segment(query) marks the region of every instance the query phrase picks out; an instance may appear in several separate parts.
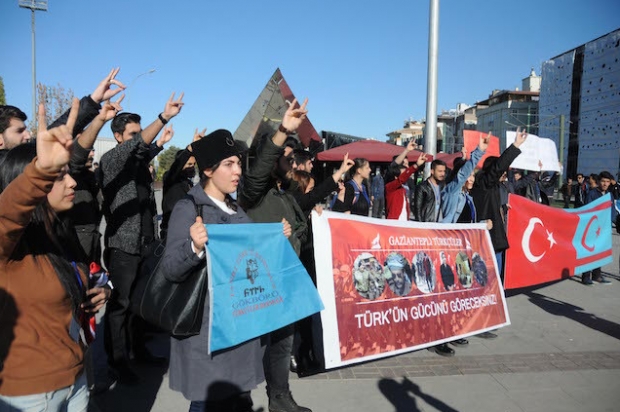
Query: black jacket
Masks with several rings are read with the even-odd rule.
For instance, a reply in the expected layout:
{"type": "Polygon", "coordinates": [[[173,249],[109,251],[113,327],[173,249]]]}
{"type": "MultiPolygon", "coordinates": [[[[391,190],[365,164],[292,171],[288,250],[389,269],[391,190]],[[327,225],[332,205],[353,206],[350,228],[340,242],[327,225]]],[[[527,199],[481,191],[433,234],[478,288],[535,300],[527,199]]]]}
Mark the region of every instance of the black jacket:
{"type": "Polygon", "coordinates": [[[243,184],[239,196],[239,203],[253,221],[257,223],[268,223],[281,222],[284,217],[290,224],[292,228],[292,234],[288,239],[299,256],[301,245],[307,237],[307,219],[293,196],[277,189],[272,173],[274,166],[279,158],[283,153],[283,148],[275,145],[268,137],[258,146],[255,161],[244,175],[243,184]]]}
{"type": "Polygon", "coordinates": [[[437,222],[436,209],[436,197],[431,183],[427,179],[416,187],[414,202],[414,214],[417,221],[424,222],[437,222]]]}
{"type": "Polygon", "coordinates": [[[160,237],[164,240],[167,235],[168,223],[174,207],[177,202],[185,197],[193,185],[191,180],[187,178],[183,172],[185,165],[192,155],[189,150],[185,149],[180,151],[176,157],[174,162],[164,176],[163,183],[162,214],[163,212],[160,237]]]}
{"type": "Polygon", "coordinates": [[[98,198],[100,190],[94,173],[85,166],[91,149],[81,147],[77,140],[74,144],[69,166],[70,168],[70,174],[76,182],[75,192],[74,207],[67,212],[75,228],[81,245],[90,260],[99,263],[101,258],[101,251],[99,226],[101,221],[102,215],[98,198]]]}
{"type": "Polygon", "coordinates": [[[505,226],[505,216],[501,206],[500,185],[500,179],[503,173],[508,170],[510,165],[522,151],[512,144],[495,160],[477,173],[475,183],[471,192],[474,202],[479,220],[492,219],[493,225],[490,234],[495,252],[501,252],[509,247],[505,226]]]}

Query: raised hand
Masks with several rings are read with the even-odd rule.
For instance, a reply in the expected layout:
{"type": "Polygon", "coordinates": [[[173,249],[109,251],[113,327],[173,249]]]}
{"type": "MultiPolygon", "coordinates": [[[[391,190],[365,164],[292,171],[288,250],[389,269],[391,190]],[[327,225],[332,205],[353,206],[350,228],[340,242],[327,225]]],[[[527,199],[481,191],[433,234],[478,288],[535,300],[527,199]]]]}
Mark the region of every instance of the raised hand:
{"type": "Polygon", "coordinates": [[[286,238],[288,238],[291,236],[292,232],[292,228],[290,224],[287,220],[283,218],[282,220],[283,226],[283,233],[286,238]]]}
{"type": "Polygon", "coordinates": [[[35,165],[40,170],[49,173],[58,173],[62,168],[68,164],[70,159],[73,141],[72,132],[78,115],[79,107],[79,100],[74,97],[68,118],[67,123],[48,130],[46,124],[46,116],[44,104],[39,104],[38,121],[38,132],[36,142],[37,159],[35,165]]]}
{"type": "Polygon", "coordinates": [[[163,118],[168,121],[174,117],[174,116],[178,115],[182,108],[184,104],[182,101],[184,95],[183,91],[179,96],[178,99],[174,100],[175,93],[173,92],[169,99],[166,103],[164,110],[162,113],[163,118]]]}
{"type": "Polygon", "coordinates": [[[349,155],[347,151],[344,157],[343,161],[338,171],[339,175],[341,175],[347,172],[355,163],[353,160],[349,159],[349,155]]]}
{"type": "Polygon", "coordinates": [[[163,128],[162,136],[158,139],[156,143],[159,147],[163,147],[163,145],[167,143],[171,140],[174,135],[174,131],[172,125],[163,128]]]}
{"type": "Polygon", "coordinates": [[[206,134],[207,128],[205,128],[200,132],[198,132],[198,128],[196,128],[194,134],[193,138],[193,142],[197,141],[203,138],[206,134]]]}
{"type": "Polygon", "coordinates": [[[114,118],[119,112],[123,110],[122,106],[120,104],[124,98],[126,94],[122,94],[119,99],[115,102],[111,102],[108,100],[103,103],[99,114],[97,118],[105,123],[106,122],[114,118]]]}
{"type": "Polygon", "coordinates": [[[204,250],[205,246],[208,240],[207,231],[200,216],[197,216],[194,224],[190,228],[190,237],[192,241],[195,250],[197,254],[204,250]]]}
{"type": "Polygon", "coordinates": [[[419,169],[424,163],[425,163],[427,159],[427,155],[426,153],[422,153],[418,158],[416,161],[416,163],[419,169]]]}
{"type": "Polygon", "coordinates": [[[415,143],[414,139],[411,139],[408,143],[406,149],[410,152],[416,149],[417,148],[417,144],[415,143]]]}
{"type": "Polygon", "coordinates": [[[126,86],[121,82],[115,79],[116,76],[120,70],[120,68],[116,68],[111,70],[109,74],[101,81],[94,91],[90,95],[93,100],[97,103],[110,99],[126,88],[126,86]],[[115,89],[111,89],[112,84],[118,87],[115,89]]]}
{"type": "Polygon", "coordinates": [[[282,126],[290,132],[295,132],[301,124],[306,117],[308,112],[306,108],[308,100],[307,97],[299,108],[295,108],[298,99],[294,99],[285,113],[282,120],[282,126]]]}
{"type": "Polygon", "coordinates": [[[513,144],[514,146],[518,148],[526,141],[527,137],[527,133],[524,128],[522,131],[521,128],[517,128],[515,140],[513,144]]]}
{"type": "Polygon", "coordinates": [[[482,134],[481,133],[478,147],[480,151],[485,152],[486,152],[487,148],[488,148],[491,136],[491,132],[489,132],[487,136],[485,136],[482,134]]]}

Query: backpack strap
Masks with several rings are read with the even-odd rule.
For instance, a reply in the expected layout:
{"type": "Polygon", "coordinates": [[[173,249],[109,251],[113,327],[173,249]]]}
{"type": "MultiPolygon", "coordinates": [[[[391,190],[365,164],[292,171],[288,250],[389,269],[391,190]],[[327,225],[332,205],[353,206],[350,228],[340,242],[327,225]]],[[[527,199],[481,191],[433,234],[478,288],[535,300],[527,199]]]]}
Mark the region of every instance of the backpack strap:
{"type": "Polygon", "coordinates": [[[354,204],[358,201],[360,194],[359,188],[353,179],[351,179],[347,181],[347,185],[348,184],[353,187],[354,191],[354,198],[352,202],[352,204],[354,204]]]}
{"type": "Polygon", "coordinates": [[[370,199],[367,192],[366,187],[363,183],[362,185],[362,189],[361,193],[356,183],[353,179],[352,179],[347,182],[348,183],[353,187],[354,191],[354,198],[352,204],[354,204],[359,200],[360,194],[364,194],[363,195],[367,201],[368,205],[370,205],[370,199]]]}

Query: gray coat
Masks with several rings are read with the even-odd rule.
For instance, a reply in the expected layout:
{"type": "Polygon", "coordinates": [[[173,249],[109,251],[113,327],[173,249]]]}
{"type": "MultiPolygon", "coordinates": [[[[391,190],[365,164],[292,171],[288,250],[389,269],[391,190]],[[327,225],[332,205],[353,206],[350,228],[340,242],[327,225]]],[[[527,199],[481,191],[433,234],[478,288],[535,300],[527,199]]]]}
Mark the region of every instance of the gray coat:
{"type": "Polygon", "coordinates": [[[129,254],[141,254],[144,241],[142,237],[142,211],[147,207],[155,211],[154,197],[152,191],[147,205],[141,204],[138,195],[137,180],[142,178],[142,184],[152,184],[148,164],[161,149],[153,149],[152,145],[146,144],[142,138],[141,133],[137,133],[132,139],[116,146],[101,157],[100,164],[102,175],[101,189],[104,197],[103,210],[106,220],[105,243],[107,247],[120,249],[129,254]]]}
{"type": "MultiPolygon", "coordinates": [[[[234,394],[233,385],[240,391],[250,391],[264,380],[262,361],[264,350],[259,337],[232,348],[220,351],[211,355],[207,353],[209,334],[209,302],[206,298],[200,334],[181,340],[171,337],[171,348],[169,374],[170,388],[181,392],[188,400],[201,401],[206,399],[211,386],[220,383],[216,397],[225,397],[234,394]],[[229,393],[222,393],[225,387],[231,388],[229,393]]],[[[160,264],[170,280],[182,282],[194,267],[206,264],[204,258],[199,258],[192,250],[189,229],[196,219],[196,209],[190,199],[182,199],[175,205],[170,220],[165,251],[160,264]]],[[[194,197],[196,204],[202,208],[203,223],[220,224],[251,223],[250,219],[240,207],[236,214],[230,215],[219,208],[205,193],[200,185],[196,185],[187,194],[194,197]]]]}

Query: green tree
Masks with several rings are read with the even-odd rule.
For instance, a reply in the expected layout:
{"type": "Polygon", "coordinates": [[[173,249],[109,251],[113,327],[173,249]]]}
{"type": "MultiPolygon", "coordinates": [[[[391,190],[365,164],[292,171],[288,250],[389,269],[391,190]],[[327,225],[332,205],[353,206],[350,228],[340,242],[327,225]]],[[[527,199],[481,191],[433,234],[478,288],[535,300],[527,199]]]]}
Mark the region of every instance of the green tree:
{"type": "Polygon", "coordinates": [[[3,79],[0,75],[0,105],[6,105],[6,99],[4,86],[3,79]]]}
{"type": "Polygon", "coordinates": [[[163,175],[169,170],[175,159],[176,153],[181,149],[173,145],[161,152],[157,157],[159,165],[157,170],[157,174],[156,181],[163,181],[163,175]]]}

